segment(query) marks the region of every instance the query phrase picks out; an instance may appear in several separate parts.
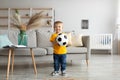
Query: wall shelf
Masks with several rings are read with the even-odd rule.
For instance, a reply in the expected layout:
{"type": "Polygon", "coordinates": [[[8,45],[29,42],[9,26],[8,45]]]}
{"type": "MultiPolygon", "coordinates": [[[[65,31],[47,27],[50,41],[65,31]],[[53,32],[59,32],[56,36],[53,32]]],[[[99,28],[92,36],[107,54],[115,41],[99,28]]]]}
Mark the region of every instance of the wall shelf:
{"type": "Polygon", "coordinates": [[[8,27],[8,25],[0,25],[0,27],[8,27]]]}
{"type": "Polygon", "coordinates": [[[30,8],[11,8],[11,10],[16,10],[14,9],[21,10],[30,10],[30,8]]]}
{"type": "Polygon", "coordinates": [[[53,10],[53,8],[33,8],[33,10],[53,10]]]}
{"type": "Polygon", "coordinates": [[[11,23],[12,25],[12,21],[11,18],[15,12],[16,9],[18,10],[20,15],[21,15],[21,18],[22,22],[26,22],[24,23],[28,22],[28,21],[33,14],[34,16],[34,14],[39,12],[42,11],[43,11],[44,15],[42,18],[44,19],[41,21],[45,21],[41,23],[44,23],[43,26],[50,27],[51,26],[52,28],[54,21],[54,9],[53,8],[0,8],[0,28],[3,27],[9,27],[6,29],[10,29],[12,27],[11,23]]]}
{"type": "Polygon", "coordinates": [[[8,19],[8,16],[0,16],[0,19],[8,19]]]}
{"type": "Polygon", "coordinates": [[[8,8],[0,8],[0,10],[8,10],[8,8]]]}

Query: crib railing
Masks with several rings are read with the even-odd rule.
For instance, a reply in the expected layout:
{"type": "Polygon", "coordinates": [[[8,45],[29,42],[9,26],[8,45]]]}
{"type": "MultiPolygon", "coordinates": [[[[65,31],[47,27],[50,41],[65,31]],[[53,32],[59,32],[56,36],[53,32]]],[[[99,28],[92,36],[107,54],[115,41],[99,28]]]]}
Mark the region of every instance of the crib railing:
{"type": "Polygon", "coordinates": [[[112,34],[94,34],[96,35],[91,35],[90,40],[90,45],[91,49],[98,49],[101,50],[99,49],[104,50],[111,50],[111,54],[112,52],[112,34]]]}

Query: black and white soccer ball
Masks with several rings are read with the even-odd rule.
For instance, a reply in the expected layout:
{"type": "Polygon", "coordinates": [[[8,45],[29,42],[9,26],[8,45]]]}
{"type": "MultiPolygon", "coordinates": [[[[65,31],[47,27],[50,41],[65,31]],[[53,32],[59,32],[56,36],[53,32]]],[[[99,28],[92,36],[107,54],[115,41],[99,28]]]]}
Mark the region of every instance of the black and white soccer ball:
{"type": "Polygon", "coordinates": [[[57,43],[61,46],[66,46],[68,43],[68,39],[67,35],[66,35],[62,33],[58,34],[58,35],[56,39],[57,43]]]}

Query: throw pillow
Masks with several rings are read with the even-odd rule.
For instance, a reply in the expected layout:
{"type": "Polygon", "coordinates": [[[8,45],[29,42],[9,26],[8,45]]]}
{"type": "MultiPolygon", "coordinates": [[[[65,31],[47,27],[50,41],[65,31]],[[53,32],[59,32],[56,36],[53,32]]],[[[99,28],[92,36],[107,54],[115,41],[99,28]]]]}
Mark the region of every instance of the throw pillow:
{"type": "Polygon", "coordinates": [[[71,32],[65,32],[65,34],[66,34],[68,38],[68,42],[67,46],[71,46],[72,45],[71,36],[71,32]]]}
{"type": "Polygon", "coordinates": [[[51,32],[46,31],[42,30],[37,30],[37,41],[38,47],[43,47],[43,48],[52,46],[52,44],[49,40],[51,35],[51,32]]]}
{"type": "Polygon", "coordinates": [[[9,39],[7,35],[3,34],[4,35],[0,35],[0,48],[2,48],[7,45],[13,45],[11,41],[9,39]]]}
{"type": "Polygon", "coordinates": [[[82,37],[83,36],[79,34],[76,34],[72,35],[72,45],[70,46],[83,46],[82,37]]]}

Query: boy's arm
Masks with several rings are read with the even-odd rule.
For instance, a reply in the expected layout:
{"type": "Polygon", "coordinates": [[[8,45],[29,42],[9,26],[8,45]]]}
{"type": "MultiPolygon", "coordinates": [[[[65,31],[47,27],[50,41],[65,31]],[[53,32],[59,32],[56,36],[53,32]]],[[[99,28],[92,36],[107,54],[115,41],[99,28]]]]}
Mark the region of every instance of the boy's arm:
{"type": "Polygon", "coordinates": [[[57,41],[56,41],[55,37],[51,36],[50,41],[50,43],[51,41],[53,45],[58,45],[57,41]]]}
{"type": "Polygon", "coordinates": [[[54,41],[52,41],[53,46],[54,45],[58,45],[58,44],[55,39],[54,41]]]}

